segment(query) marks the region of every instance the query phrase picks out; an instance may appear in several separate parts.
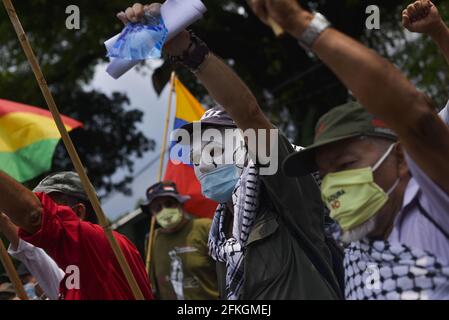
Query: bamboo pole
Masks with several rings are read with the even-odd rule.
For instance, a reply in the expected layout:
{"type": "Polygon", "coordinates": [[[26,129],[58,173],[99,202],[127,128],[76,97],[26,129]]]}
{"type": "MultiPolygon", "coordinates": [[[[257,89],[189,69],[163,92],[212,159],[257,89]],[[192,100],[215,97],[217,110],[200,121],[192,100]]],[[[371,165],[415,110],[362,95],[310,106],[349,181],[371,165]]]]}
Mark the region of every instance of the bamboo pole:
{"type": "Polygon", "coordinates": [[[58,129],[71,160],[76,170],[79,175],[85,191],[93,207],[95,212],[115,255],[130,287],[136,300],[143,300],[144,297],[130,268],[116,240],[113,235],[110,225],[101,207],[100,202],[94,188],[91,183],[86,173],[71,139],[65,127],[58,109],[53,97],[49,89],[46,81],[36,57],[33,51],[30,43],[24,31],[11,0],[3,0],[3,2],[25,54],[32,69],[44,97],[58,129]]]}
{"type": "MultiPolygon", "coordinates": [[[[174,71],[173,73],[172,71],[170,81],[170,89],[168,103],[167,111],[166,115],[164,128],[163,139],[161,149],[161,154],[159,163],[159,167],[157,180],[158,182],[162,181],[163,170],[165,157],[166,146],[167,142],[168,128],[169,125],[172,106],[172,100],[174,91],[174,87],[176,75],[174,71]]],[[[146,256],[146,270],[148,274],[150,274],[151,256],[152,246],[154,237],[156,217],[152,215],[150,226],[150,231],[149,235],[147,251],[146,256]]]]}
{"type": "Polygon", "coordinates": [[[164,131],[163,135],[163,139],[161,149],[161,155],[159,164],[158,181],[158,182],[162,181],[163,172],[165,156],[166,145],[167,145],[168,128],[170,120],[171,111],[172,107],[172,101],[174,90],[175,77],[176,78],[175,72],[172,72],[170,82],[170,92],[168,102],[168,106],[165,121],[164,131]]]}
{"type": "Polygon", "coordinates": [[[152,216],[150,222],[150,230],[148,239],[148,243],[146,255],[146,270],[148,275],[150,276],[151,264],[151,259],[152,247],[154,238],[155,226],[156,220],[154,216],[152,216]]]}
{"type": "Polygon", "coordinates": [[[9,278],[15,289],[17,296],[22,300],[28,300],[28,297],[25,291],[21,281],[19,277],[11,259],[7,252],[2,240],[0,238],[0,259],[4,267],[9,278]]]}

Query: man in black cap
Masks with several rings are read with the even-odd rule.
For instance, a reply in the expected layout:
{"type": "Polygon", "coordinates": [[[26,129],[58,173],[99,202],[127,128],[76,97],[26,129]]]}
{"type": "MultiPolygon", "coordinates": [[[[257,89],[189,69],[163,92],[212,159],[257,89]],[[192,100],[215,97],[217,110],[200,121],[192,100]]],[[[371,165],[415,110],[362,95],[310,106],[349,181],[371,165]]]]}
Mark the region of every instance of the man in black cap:
{"type": "Polygon", "coordinates": [[[164,181],[151,186],[146,193],[148,201],[145,205],[156,219],[161,228],[157,229],[154,236],[150,272],[153,291],[156,298],[162,300],[214,300],[218,299],[217,279],[215,269],[215,264],[208,254],[208,235],[212,221],[206,218],[192,219],[184,212],[183,205],[190,198],[179,194],[175,184],[170,181],[164,181]]]}
{"type": "MultiPolygon", "coordinates": [[[[60,268],[66,271],[66,277],[61,281],[60,290],[60,298],[70,300],[118,300],[135,299],[102,228],[96,224],[93,212],[78,175],[73,172],[61,172],[50,175],[40,182],[33,192],[29,190],[0,170],[0,211],[7,215],[13,223],[19,227],[19,234],[20,238],[44,250],[57,264],[60,268]]],[[[115,237],[145,298],[152,299],[151,289],[142,259],[136,247],[124,236],[114,232],[115,237]]]]}
{"type": "MultiPolygon", "coordinates": [[[[321,190],[323,200],[331,211],[331,215],[340,223],[344,233],[344,240],[351,243],[345,257],[345,271],[346,297],[350,299],[447,299],[449,292],[449,200],[449,134],[447,109],[440,114],[446,123],[440,118],[431,100],[424,94],[420,92],[390,63],[356,41],[334,29],[323,15],[306,11],[294,0],[249,0],[255,12],[266,23],[270,16],[291,35],[297,39],[302,47],[316,54],[342,81],[360,102],[347,104],[336,108],[322,117],[317,125],[314,144],[302,151],[287,158],[284,164],[285,172],[294,178],[318,170],[323,178],[321,190]]],[[[409,27],[417,22],[433,8],[429,1],[417,1],[405,13],[409,27]],[[422,5],[428,6],[416,17],[412,17],[422,5]]],[[[442,30],[447,36],[447,27],[442,30]]],[[[438,18],[437,25],[442,26],[438,18]]]]}
{"type": "MultiPolygon", "coordinates": [[[[192,159],[204,195],[220,203],[215,215],[209,238],[210,255],[217,261],[220,295],[222,299],[336,299],[341,296],[338,281],[333,271],[331,254],[325,240],[324,227],[324,208],[317,185],[313,177],[289,178],[276,168],[294,149],[285,137],[280,135],[261,110],[255,97],[238,76],[222,61],[209,51],[205,43],[191,33],[184,31],[166,45],[165,49],[171,60],[182,64],[192,71],[208,90],[213,99],[222,106],[209,110],[199,124],[184,127],[184,131],[193,132],[193,145],[192,159]],[[273,169],[270,176],[263,174],[273,169]],[[233,136],[227,139],[227,133],[233,136]]],[[[124,22],[137,21],[144,16],[144,6],[136,4],[117,16],[124,22]]],[[[150,8],[156,10],[158,5],[154,4],[150,8]]]]}

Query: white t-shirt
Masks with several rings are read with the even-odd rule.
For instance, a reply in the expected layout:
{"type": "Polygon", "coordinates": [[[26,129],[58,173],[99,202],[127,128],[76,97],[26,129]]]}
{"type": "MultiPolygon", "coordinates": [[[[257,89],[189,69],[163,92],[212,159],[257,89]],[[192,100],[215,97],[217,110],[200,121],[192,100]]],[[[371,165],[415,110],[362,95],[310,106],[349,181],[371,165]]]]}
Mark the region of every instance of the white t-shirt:
{"type": "Polygon", "coordinates": [[[23,263],[31,274],[34,276],[45,293],[47,297],[53,300],[57,300],[59,295],[59,287],[61,280],[65,277],[65,272],[57,266],[56,262],[52,258],[47,255],[43,249],[36,247],[29,243],[21,239],[20,238],[17,250],[13,250],[9,245],[8,252],[9,254],[23,263]]]}

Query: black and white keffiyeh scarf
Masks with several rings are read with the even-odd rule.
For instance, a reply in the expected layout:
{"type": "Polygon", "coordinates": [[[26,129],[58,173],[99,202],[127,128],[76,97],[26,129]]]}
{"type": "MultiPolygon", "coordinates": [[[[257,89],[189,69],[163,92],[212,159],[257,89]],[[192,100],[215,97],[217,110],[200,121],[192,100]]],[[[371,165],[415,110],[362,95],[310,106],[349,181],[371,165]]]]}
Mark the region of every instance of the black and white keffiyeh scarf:
{"type": "Polygon", "coordinates": [[[227,271],[226,278],[226,291],[228,300],[237,300],[241,298],[241,291],[244,281],[244,262],[245,254],[244,249],[255,220],[256,215],[258,208],[258,198],[260,185],[258,169],[251,160],[243,171],[239,181],[237,184],[232,197],[234,208],[234,218],[231,238],[226,238],[225,222],[226,212],[226,204],[220,204],[217,209],[214,217],[209,236],[209,251],[212,258],[216,261],[225,263],[227,271]]]}
{"type": "Polygon", "coordinates": [[[345,251],[344,267],[345,271],[345,295],[348,300],[413,300],[440,299],[449,298],[449,293],[445,292],[449,289],[449,266],[443,264],[432,254],[419,249],[414,249],[402,244],[383,241],[375,241],[364,240],[351,243],[345,251]],[[442,293],[440,288],[445,288],[442,293]]]}

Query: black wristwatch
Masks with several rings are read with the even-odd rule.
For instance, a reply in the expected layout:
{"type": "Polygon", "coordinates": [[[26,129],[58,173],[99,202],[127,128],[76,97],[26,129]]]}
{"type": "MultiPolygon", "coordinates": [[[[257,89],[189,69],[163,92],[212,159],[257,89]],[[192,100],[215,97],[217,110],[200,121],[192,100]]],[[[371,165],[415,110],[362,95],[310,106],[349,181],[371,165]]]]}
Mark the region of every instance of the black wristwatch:
{"type": "Polygon", "coordinates": [[[210,53],[208,46],[198,37],[191,31],[189,31],[190,35],[190,43],[188,48],[184,51],[182,55],[178,56],[169,56],[169,61],[175,64],[180,64],[188,68],[194,73],[198,72],[201,66],[207,57],[210,53]]]}

